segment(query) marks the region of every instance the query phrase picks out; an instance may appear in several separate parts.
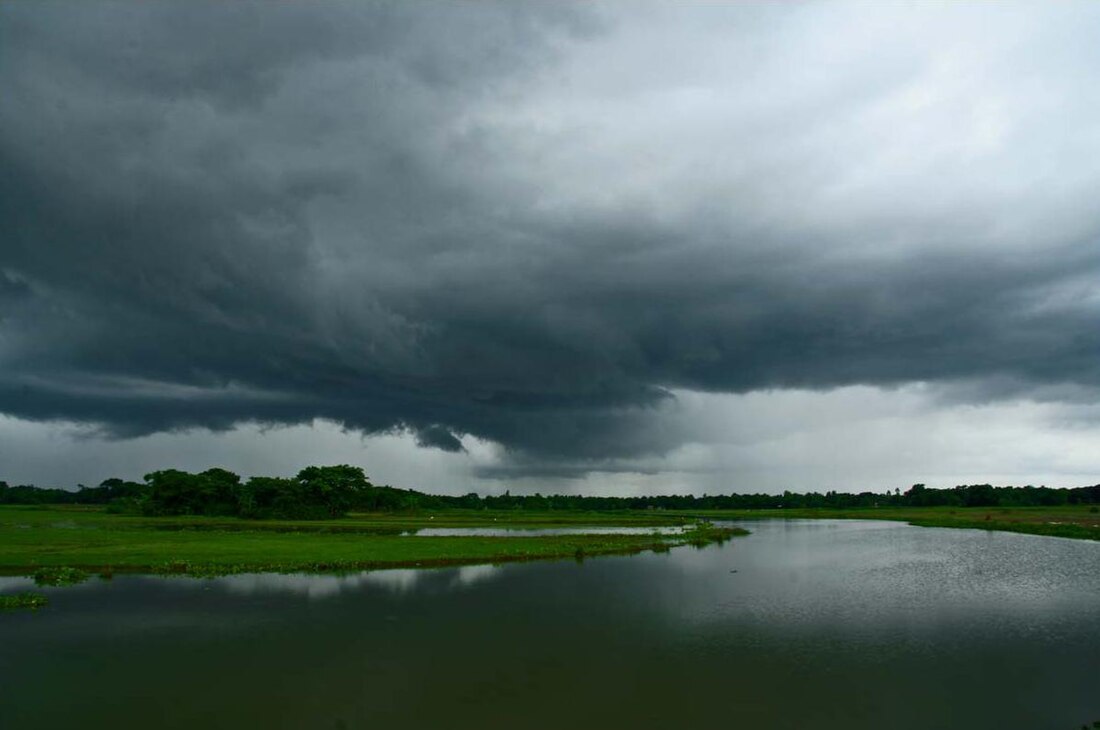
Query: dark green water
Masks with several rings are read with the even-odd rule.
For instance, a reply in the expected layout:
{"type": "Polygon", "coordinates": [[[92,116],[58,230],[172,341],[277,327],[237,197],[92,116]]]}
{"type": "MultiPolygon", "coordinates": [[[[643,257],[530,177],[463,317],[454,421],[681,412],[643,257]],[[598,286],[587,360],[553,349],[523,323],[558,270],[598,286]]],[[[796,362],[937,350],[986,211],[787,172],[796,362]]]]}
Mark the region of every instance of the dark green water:
{"type": "MultiPolygon", "coordinates": [[[[754,535],[702,550],[683,548],[661,555],[414,572],[398,571],[344,577],[236,576],[212,581],[129,577],[48,591],[52,604],[41,612],[0,614],[0,728],[677,728],[1013,728],[1073,730],[1100,718],[1100,543],[868,522],[768,522],[749,524],[754,535]]],[[[7,578],[2,591],[25,588],[7,578]]]]}

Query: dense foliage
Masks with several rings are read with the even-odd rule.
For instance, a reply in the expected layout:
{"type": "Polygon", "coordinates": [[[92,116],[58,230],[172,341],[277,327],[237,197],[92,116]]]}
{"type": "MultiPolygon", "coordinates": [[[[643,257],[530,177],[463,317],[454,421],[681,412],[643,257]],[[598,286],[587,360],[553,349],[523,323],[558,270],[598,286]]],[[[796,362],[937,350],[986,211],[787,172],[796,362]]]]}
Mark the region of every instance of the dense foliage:
{"type": "Polygon", "coordinates": [[[0,504],[105,504],[120,510],[137,511],[150,515],[198,515],[258,518],[318,519],[341,516],[364,499],[362,493],[373,489],[361,468],[345,465],[305,468],[292,478],[252,477],[244,483],[238,475],[224,469],[214,468],[196,474],[174,469],[161,470],[145,475],[143,484],[110,478],[97,487],[82,487],[75,492],[58,489],[41,489],[25,485],[11,487],[0,481],[0,504]]]}
{"type": "Polygon", "coordinates": [[[253,477],[244,482],[234,473],[216,467],[197,474],[171,469],[148,473],[143,484],[110,478],[97,487],[81,487],[79,491],[8,485],[0,480],[0,504],[98,504],[155,515],[207,515],[258,518],[332,518],[353,511],[407,511],[427,509],[563,510],[603,511],[637,509],[711,510],[716,509],[909,507],[949,506],[972,507],[1049,506],[1077,504],[1100,504],[1100,485],[1079,488],[997,487],[988,484],[966,485],[937,490],[918,483],[905,492],[824,492],[768,494],[680,495],[620,497],[589,497],[577,495],[499,495],[482,497],[473,492],[462,496],[431,495],[416,491],[371,485],[360,467],[343,465],[305,468],[292,478],[253,477]]]}

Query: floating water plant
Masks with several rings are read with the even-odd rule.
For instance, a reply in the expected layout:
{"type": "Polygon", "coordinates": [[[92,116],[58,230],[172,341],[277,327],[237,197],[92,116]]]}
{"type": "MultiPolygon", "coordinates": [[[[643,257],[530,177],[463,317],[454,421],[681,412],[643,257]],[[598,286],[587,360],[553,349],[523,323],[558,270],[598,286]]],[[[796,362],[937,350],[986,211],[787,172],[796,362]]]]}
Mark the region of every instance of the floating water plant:
{"type": "Polygon", "coordinates": [[[85,571],[76,568],[61,566],[59,567],[47,567],[41,568],[34,573],[34,579],[37,586],[65,586],[78,584],[88,580],[89,576],[85,571]]]}
{"type": "Polygon", "coordinates": [[[49,602],[45,595],[34,593],[27,592],[7,595],[0,595],[0,610],[11,610],[26,609],[35,610],[44,606],[49,602]]]}

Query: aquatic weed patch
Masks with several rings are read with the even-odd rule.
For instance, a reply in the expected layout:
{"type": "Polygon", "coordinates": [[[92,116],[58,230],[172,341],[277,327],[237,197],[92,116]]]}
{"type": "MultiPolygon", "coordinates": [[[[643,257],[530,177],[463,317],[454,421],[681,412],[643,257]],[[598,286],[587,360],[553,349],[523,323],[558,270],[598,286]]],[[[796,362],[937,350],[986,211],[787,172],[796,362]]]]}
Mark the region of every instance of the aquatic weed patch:
{"type": "Polygon", "coordinates": [[[87,572],[76,568],[63,566],[41,568],[32,575],[37,586],[50,586],[54,587],[75,585],[88,580],[89,576],[87,572]]]}
{"type": "Polygon", "coordinates": [[[681,535],[684,543],[700,548],[713,544],[724,544],[733,537],[747,535],[750,531],[737,527],[717,526],[705,520],[697,524],[681,535]]]}
{"type": "Polygon", "coordinates": [[[0,595],[0,611],[23,610],[36,610],[48,604],[48,598],[42,594],[27,592],[14,594],[4,595],[0,595]]]}

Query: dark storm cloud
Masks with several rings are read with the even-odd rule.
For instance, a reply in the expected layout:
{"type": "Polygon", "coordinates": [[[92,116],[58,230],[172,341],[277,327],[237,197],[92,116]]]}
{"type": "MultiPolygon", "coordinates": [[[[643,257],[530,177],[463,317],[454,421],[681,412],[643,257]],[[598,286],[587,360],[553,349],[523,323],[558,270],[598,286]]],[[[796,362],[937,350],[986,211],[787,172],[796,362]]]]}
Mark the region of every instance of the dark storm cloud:
{"type": "Polygon", "coordinates": [[[439,426],[429,426],[418,431],[416,435],[416,442],[418,446],[429,448],[435,448],[454,453],[465,451],[461,441],[447,428],[439,426]]]}
{"type": "MultiPolygon", "coordinates": [[[[917,52],[855,65],[834,48],[801,47],[838,64],[832,92],[787,99],[807,78],[789,78],[784,59],[821,10],[685,10],[684,18],[721,14],[717,38],[695,26],[655,36],[666,46],[655,50],[643,40],[663,23],[640,6],[636,17],[608,18],[587,6],[377,3],[274,5],[181,2],[139,5],[7,3],[0,15],[0,411],[24,418],[90,421],[119,436],[198,426],[224,429],[244,420],[295,424],[322,416],[367,433],[411,429],[420,444],[458,452],[464,433],[499,442],[513,451],[512,470],[573,469],[609,457],[663,452],[683,439],[660,415],[672,389],[723,391],[936,381],[1015,383],[1016,392],[1062,384],[1100,388],[1099,211],[1081,191],[1098,178],[1081,149],[1060,186],[1040,174],[1047,128],[1025,124],[1021,139],[960,167],[944,139],[970,150],[998,134],[995,115],[975,121],[981,138],[963,142],[947,120],[938,143],[912,157],[905,135],[925,140],[925,125],[874,137],[897,105],[921,115],[919,79],[930,64],[917,52]],[[718,38],[730,65],[656,63],[654,52],[688,57],[718,38]],[[718,69],[721,94],[675,86],[718,69]]],[[[1054,64],[1089,65],[1071,54],[1054,64]]]]}

